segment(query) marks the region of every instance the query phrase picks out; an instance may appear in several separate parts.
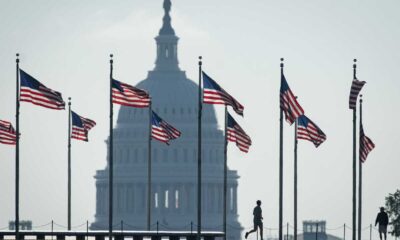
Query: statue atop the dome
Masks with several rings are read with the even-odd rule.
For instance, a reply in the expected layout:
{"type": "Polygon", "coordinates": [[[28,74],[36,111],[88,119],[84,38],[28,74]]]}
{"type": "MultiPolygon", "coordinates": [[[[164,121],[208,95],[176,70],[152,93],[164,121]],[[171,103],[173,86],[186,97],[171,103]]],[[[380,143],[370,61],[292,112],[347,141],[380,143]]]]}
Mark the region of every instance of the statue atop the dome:
{"type": "Polygon", "coordinates": [[[164,0],[163,6],[164,10],[163,25],[159,32],[159,35],[175,35],[174,29],[172,28],[171,23],[171,18],[169,14],[169,13],[171,9],[171,0],[164,0]]]}
{"type": "Polygon", "coordinates": [[[165,12],[168,12],[169,14],[171,7],[171,1],[169,0],[164,0],[163,9],[164,7],[165,12]]]}

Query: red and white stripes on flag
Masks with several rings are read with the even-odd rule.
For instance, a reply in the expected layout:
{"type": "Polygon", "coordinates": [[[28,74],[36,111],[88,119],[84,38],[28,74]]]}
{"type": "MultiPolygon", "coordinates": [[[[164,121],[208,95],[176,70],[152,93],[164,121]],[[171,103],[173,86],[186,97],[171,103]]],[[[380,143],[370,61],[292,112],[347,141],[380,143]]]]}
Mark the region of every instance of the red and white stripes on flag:
{"type": "Polygon", "coordinates": [[[51,109],[60,110],[65,109],[65,102],[63,101],[61,93],[48,88],[37,80],[25,72],[20,68],[20,101],[31,102],[29,103],[51,109]]]}
{"type": "Polygon", "coordinates": [[[210,77],[204,72],[202,72],[203,80],[203,102],[207,104],[220,104],[227,105],[231,106],[236,113],[242,116],[243,116],[244,107],[234,98],[229,94],[210,77]]]}
{"type": "Polygon", "coordinates": [[[11,123],[7,121],[0,120],[0,143],[10,145],[15,145],[16,143],[16,133],[11,123]]]}
{"type": "Polygon", "coordinates": [[[228,117],[227,134],[227,140],[233,142],[235,142],[237,146],[242,152],[246,152],[247,153],[252,143],[251,139],[244,131],[240,126],[233,118],[228,112],[228,117]]]}
{"type": "Polygon", "coordinates": [[[172,140],[179,138],[181,136],[181,132],[168,123],[162,119],[153,111],[152,112],[152,117],[151,121],[152,126],[151,130],[152,130],[151,134],[152,138],[165,143],[169,146],[169,141],[172,140]]]}
{"type": "Polygon", "coordinates": [[[352,109],[356,109],[357,98],[358,98],[359,93],[366,82],[364,81],[360,81],[356,79],[355,78],[352,82],[350,94],[349,99],[349,108],[352,109]]]}
{"type": "Polygon", "coordinates": [[[284,113],[286,121],[291,124],[300,116],[304,114],[304,111],[289,87],[284,75],[282,73],[281,77],[280,98],[280,107],[284,113]]]}
{"type": "Polygon", "coordinates": [[[301,115],[297,120],[297,139],[299,139],[306,140],[311,142],[317,147],[326,140],[326,136],[322,130],[313,122],[307,117],[305,115],[301,115]]]}
{"type": "Polygon", "coordinates": [[[361,123],[360,130],[360,136],[359,145],[360,143],[359,150],[359,158],[361,162],[365,162],[370,151],[371,152],[375,147],[375,145],[370,138],[368,138],[364,133],[363,126],[361,123]]]}
{"type": "Polygon", "coordinates": [[[71,138],[78,140],[87,141],[88,141],[88,131],[96,125],[96,122],[90,119],[82,117],[74,112],[72,110],[71,113],[72,121],[71,138]]]}
{"type": "Polygon", "coordinates": [[[149,107],[151,100],[149,94],[145,91],[132,86],[125,83],[123,83],[113,79],[112,82],[112,102],[116,104],[120,104],[120,105],[138,108],[145,108],[149,107]]]}

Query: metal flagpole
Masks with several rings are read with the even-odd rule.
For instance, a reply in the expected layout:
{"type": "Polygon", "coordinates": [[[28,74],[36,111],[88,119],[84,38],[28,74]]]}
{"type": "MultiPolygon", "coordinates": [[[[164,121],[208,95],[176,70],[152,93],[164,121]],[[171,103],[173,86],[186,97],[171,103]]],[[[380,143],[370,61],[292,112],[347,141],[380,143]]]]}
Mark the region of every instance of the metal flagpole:
{"type": "Polygon", "coordinates": [[[223,199],[224,203],[223,214],[223,222],[224,240],[228,239],[227,238],[227,232],[226,234],[227,226],[227,152],[228,136],[227,132],[228,116],[227,105],[225,105],[225,127],[224,134],[225,132],[224,141],[224,186],[223,199]]]}
{"type": "MultiPolygon", "coordinates": [[[[359,168],[359,192],[358,205],[359,203],[358,210],[358,240],[361,240],[361,236],[362,218],[362,162],[359,153],[359,162],[358,160],[359,168]]],[[[360,104],[359,115],[359,127],[361,130],[362,122],[362,104],[363,100],[362,99],[362,95],[360,95],[360,101],[359,99],[360,104]]],[[[359,146],[361,142],[361,138],[359,141],[359,146]]],[[[360,150],[360,145],[359,148],[360,150]]]]}
{"type": "Polygon", "coordinates": [[[289,240],[289,222],[287,222],[287,228],[286,226],[287,233],[286,231],[287,235],[286,233],[286,239],[284,240],[289,240]]]}
{"type": "Polygon", "coordinates": [[[110,130],[109,143],[109,240],[112,240],[113,222],[113,112],[112,91],[113,69],[113,54],[110,54],[110,97],[110,124],[109,128],[110,126],[109,132],[110,130]]]}
{"type": "MultiPolygon", "coordinates": [[[[353,111],[353,190],[352,209],[352,240],[356,240],[356,173],[356,145],[356,108],[354,108],[353,111]]],[[[356,79],[356,65],[357,59],[354,59],[353,70],[353,78],[356,79]]]]}
{"type": "Polygon", "coordinates": [[[69,96],[68,108],[69,106],[68,113],[68,201],[68,231],[72,230],[71,229],[71,99],[69,96]]]}
{"type": "Polygon", "coordinates": [[[370,224],[370,226],[369,231],[370,229],[369,233],[370,232],[369,236],[369,240],[372,240],[372,224],[370,224]]]}
{"type": "Polygon", "coordinates": [[[203,57],[199,56],[199,72],[198,93],[198,172],[197,177],[198,177],[197,206],[197,221],[198,219],[197,225],[198,223],[197,230],[197,240],[201,240],[201,219],[202,221],[201,212],[201,204],[202,176],[201,177],[202,168],[201,170],[202,165],[201,161],[202,143],[201,144],[202,136],[201,132],[202,130],[201,120],[202,114],[202,86],[201,82],[202,68],[202,58],[203,57]]]}
{"type": "Polygon", "coordinates": [[[15,230],[16,240],[19,240],[19,142],[20,138],[19,127],[19,122],[20,106],[19,95],[20,89],[19,91],[20,86],[19,79],[19,53],[17,53],[16,56],[16,142],[15,163],[15,172],[15,223],[15,230]]]}
{"type": "Polygon", "coordinates": [[[295,122],[295,126],[294,143],[294,240],[297,240],[297,215],[298,211],[297,206],[297,176],[298,178],[297,171],[297,148],[298,144],[297,133],[298,121],[296,118],[295,122]]]}
{"type": "Polygon", "coordinates": [[[152,197],[151,190],[152,192],[151,183],[151,177],[152,179],[151,173],[152,163],[151,165],[152,159],[151,152],[152,132],[152,103],[150,99],[149,112],[149,126],[148,153],[148,192],[147,201],[148,199],[147,206],[147,230],[150,231],[151,225],[151,201],[152,197]]]}
{"type": "MultiPolygon", "coordinates": [[[[282,233],[283,213],[283,111],[281,107],[280,109],[280,137],[279,158],[279,225],[278,223],[279,231],[279,240],[283,240],[282,236],[283,232],[282,233]]],[[[284,59],[282,57],[281,60],[281,64],[280,62],[281,72],[281,78],[283,77],[283,73],[284,63],[283,64],[284,59]]]]}

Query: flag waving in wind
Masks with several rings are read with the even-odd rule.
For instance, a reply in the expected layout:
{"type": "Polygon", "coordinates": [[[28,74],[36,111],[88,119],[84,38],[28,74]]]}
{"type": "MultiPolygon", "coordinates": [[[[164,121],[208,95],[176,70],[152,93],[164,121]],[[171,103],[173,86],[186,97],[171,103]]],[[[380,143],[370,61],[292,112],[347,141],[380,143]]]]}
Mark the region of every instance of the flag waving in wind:
{"type": "Polygon", "coordinates": [[[112,82],[112,102],[118,104],[125,106],[140,108],[145,108],[149,106],[151,101],[150,98],[149,94],[145,91],[124,83],[118,81],[113,79],[112,82]]]}
{"type": "Polygon", "coordinates": [[[65,102],[63,101],[61,93],[58,92],[46,87],[37,80],[22,70],[20,68],[20,79],[21,83],[20,96],[20,101],[30,102],[33,104],[47,108],[58,110],[62,110],[65,109],[65,102]]]}
{"type": "Polygon", "coordinates": [[[361,162],[365,162],[370,151],[371,152],[375,147],[375,145],[370,138],[368,138],[364,133],[363,126],[361,123],[360,130],[360,138],[359,145],[360,143],[359,152],[359,157],[361,162]]]}
{"type": "Polygon", "coordinates": [[[175,128],[159,117],[156,113],[152,111],[152,117],[151,121],[152,127],[151,137],[155,139],[165,143],[169,146],[169,141],[178,138],[182,133],[175,128]]]}
{"type": "Polygon", "coordinates": [[[82,117],[75,113],[76,112],[71,111],[72,123],[72,127],[71,138],[88,142],[88,131],[96,125],[96,122],[87,118],[82,117]]]}
{"type": "Polygon", "coordinates": [[[349,99],[349,108],[352,109],[356,109],[356,104],[359,93],[366,82],[364,81],[360,81],[356,79],[355,78],[352,82],[350,94],[349,99]]]}
{"type": "Polygon", "coordinates": [[[233,108],[236,113],[242,116],[243,116],[243,112],[244,108],[241,104],[230,95],[212,79],[206,74],[207,73],[202,72],[203,78],[203,83],[204,87],[203,94],[203,102],[207,104],[218,104],[229,105],[233,108]]]}
{"type": "Polygon", "coordinates": [[[16,143],[16,133],[11,123],[7,121],[0,120],[0,143],[5,144],[11,145],[15,145],[16,143]]]}
{"type": "Polygon", "coordinates": [[[235,142],[238,148],[242,151],[247,153],[252,143],[251,139],[250,138],[233,118],[228,112],[227,139],[232,142],[235,142]]]}
{"type": "Polygon", "coordinates": [[[326,140],[326,136],[320,128],[313,122],[307,117],[305,115],[301,115],[297,120],[298,120],[297,131],[297,139],[301,139],[310,141],[311,142],[317,147],[326,140]]]}
{"type": "Polygon", "coordinates": [[[284,75],[282,74],[281,78],[280,97],[280,107],[285,114],[285,118],[288,123],[293,124],[294,121],[300,116],[304,114],[304,111],[300,105],[289,87],[284,75]]]}

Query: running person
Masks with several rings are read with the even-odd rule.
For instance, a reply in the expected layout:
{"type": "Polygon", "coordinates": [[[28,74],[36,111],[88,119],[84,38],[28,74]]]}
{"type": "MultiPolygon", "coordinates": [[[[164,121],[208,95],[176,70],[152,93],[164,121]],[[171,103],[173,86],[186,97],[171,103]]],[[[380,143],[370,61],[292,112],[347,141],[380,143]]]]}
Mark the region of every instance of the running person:
{"type": "Polygon", "coordinates": [[[253,218],[254,228],[250,231],[245,233],[245,238],[246,240],[249,234],[257,231],[257,227],[258,229],[259,227],[261,240],[263,240],[263,225],[262,221],[263,219],[262,215],[261,202],[260,200],[257,200],[257,206],[254,208],[253,213],[253,218]]]}

